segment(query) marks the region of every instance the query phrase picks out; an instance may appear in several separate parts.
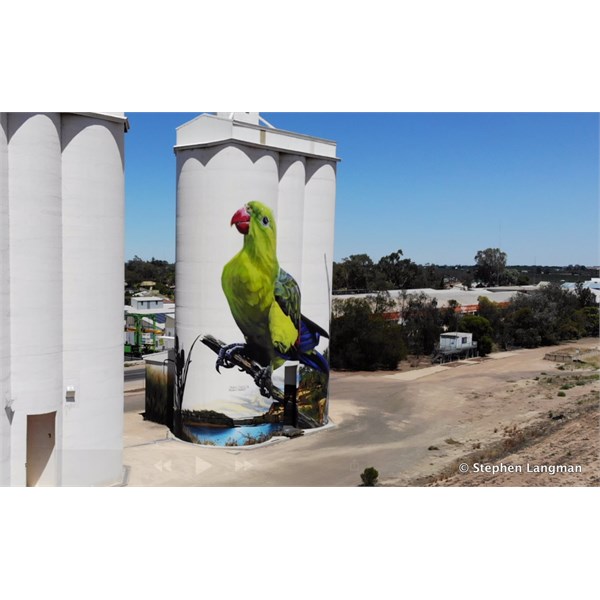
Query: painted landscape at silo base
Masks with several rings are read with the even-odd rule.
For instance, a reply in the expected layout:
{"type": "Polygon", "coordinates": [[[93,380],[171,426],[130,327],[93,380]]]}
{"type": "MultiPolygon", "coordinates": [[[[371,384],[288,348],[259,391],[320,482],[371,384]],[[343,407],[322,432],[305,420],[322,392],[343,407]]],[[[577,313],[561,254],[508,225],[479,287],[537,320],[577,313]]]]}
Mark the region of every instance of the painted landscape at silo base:
{"type": "Polygon", "coordinates": [[[192,442],[213,445],[247,445],[265,441],[280,431],[285,423],[301,430],[327,424],[329,365],[327,358],[329,332],[302,313],[300,288],[294,276],[281,268],[278,261],[276,219],[271,209],[259,201],[249,201],[233,214],[230,223],[241,236],[241,249],[226,261],[222,269],[220,285],[224,310],[228,310],[236,326],[220,331],[198,332],[186,355],[177,339],[176,354],[177,401],[181,412],[180,437],[192,442]],[[210,388],[211,397],[195,398],[185,392],[187,379],[204,373],[217,384],[210,388]],[[296,386],[285,386],[284,373],[288,367],[294,367],[296,386]]]}
{"type": "Polygon", "coordinates": [[[161,363],[152,361],[152,359],[147,359],[145,367],[145,404],[144,419],[170,426],[173,422],[173,394],[174,390],[173,371],[167,363],[161,363]]]}

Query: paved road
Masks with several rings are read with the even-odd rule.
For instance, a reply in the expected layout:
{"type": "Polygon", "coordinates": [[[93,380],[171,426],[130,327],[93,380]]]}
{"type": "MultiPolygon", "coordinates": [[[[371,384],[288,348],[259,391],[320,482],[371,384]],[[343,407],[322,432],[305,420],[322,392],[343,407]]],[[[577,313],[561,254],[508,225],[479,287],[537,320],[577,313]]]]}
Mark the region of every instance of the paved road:
{"type": "Polygon", "coordinates": [[[144,412],[145,406],[145,393],[144,389],[145,383],[145,366],[131,367],[124,369],[124,383],[125,387],[124,402],[124,413],[140,413],[144,412]]]}
{"type": "Polygon", "coordinates": [[[139,367],[130,367],[124,369],[124,381],[127,382],[138,381],[136,380],[143,381],[145,378],[145,369],[144,365],[139,367]]]}

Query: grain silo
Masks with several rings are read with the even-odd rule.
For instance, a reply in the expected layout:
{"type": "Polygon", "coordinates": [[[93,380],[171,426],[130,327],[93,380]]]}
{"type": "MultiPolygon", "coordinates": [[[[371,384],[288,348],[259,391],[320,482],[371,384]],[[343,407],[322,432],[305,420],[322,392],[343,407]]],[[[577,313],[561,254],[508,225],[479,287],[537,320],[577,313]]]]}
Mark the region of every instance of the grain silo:
{"type": "Polygon", "coordinates": [[[123,398],[122,349],[122,302],[123,282],[124,170],[123,139],[127,121],[122,113],[3,113],[0,118],[0,225],[2,235],[0,339],[3,406],[1,437],[2,484],[9,485],[97,485],[117,481],[121,476],[123,398]]]}
{"type": "Polygon", "coordinates": [[[122,114],[62,114],[62,195],[63,249],[63,395],[75,395],[64,403],[65,412],[63,438],[62,484],[90,485],[120,478],[122,465],[123,407],[123,329],[124,199],[124,133],[127,123],[122,114]]]}
{"type": "Polygon", "coordinates": [[[183,438],[203,441],[204,426],[255,425],[283,421],[285,383],[295,388],[300,427],[317,427],[327,422],[328,344],[335,199],[336,143],[271,127],[255,113],[206,113],[178,128],[175,151],[177,159],[177,213],[176,334],[179,354],[178,401],[182,410],[183,438]],[[291,333],[281,333],[290,323],[307,335],[291,344],[291,333]],[[297,290],[301,308],[296,314],[291,298],[296,298],[297,290]],[[282,272],[271,272],[273,253],[282,272]],[[241,285],[247,275],[255,283],[241,285]],[[270,285],[272,302],[264,298],[270,285]]]}

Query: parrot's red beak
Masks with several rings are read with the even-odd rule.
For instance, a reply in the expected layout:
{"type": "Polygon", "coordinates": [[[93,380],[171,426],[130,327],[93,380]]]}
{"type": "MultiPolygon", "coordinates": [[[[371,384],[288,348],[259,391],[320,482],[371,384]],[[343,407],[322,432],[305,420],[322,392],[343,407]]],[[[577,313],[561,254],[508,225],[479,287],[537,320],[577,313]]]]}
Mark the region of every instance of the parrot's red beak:
{"type": "Polygon", "coordinates": [[[244,235],[248,233],[250,225],[250,215],[245,205],[237,211],[232,217],[230,225],[235,225],[238,231],[244,235]]]}

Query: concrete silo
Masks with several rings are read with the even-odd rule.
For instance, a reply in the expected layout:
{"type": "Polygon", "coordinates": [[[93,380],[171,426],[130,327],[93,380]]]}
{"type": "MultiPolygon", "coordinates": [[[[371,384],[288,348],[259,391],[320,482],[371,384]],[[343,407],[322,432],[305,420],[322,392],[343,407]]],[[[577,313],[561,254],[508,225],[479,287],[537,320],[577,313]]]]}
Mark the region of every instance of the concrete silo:
{"type": "Polygon", "coordinates": [[[5,411],[2,417],[2,464],[11,466],[1,482],[6,485],[94,485],[114,482],[121,477],[123,399],[122,346],[123,242],[124,204],[123,141],[126,119],[122,113],[3,113],[0,120],[5,135],[0,135],[0,174],[6,173],[0,184],[0,225],[2,229],[2,346],[1,365],[5,411]]]}
{"type": "Polygon", "coordinates": [[[63,325],[62,292],[61,130],[60,113],[9,113],[8,118],[9,146],[9,252],[10,256],[11,390],[15,412],[11,426],[11,482],[15,484],[29,484],[58,485],[60,446],[55,443],[62,436],[62,329],[63,325]]]}
{"type": "Polygon", "coordinates": [[[62,485],[91,485],[120,477],[122,466],[123,396],[123,324],[124,204],[124,117],[120,115],[91,115],[63,114],[62,119],[62,181],[63,263],[62,278],[63,300],[63,395],[74,392],[74,401],[65,401],[62,446],[62,485]]]}
{"type": "MultiPolygon", "coordinates": [[[[180,373],[179,398],[183,412],[184,438],[201,438],[201,426],[281,421],[281,398],[276,395],[284,390],[284,373],[299,365],[298,390],[299,425],[309,427],[326,423],[328,365],[322,355],[327,351],[329,322],[335,198],[336,143],[280,130],[260,121],[258,113],[207,113],[177,128],[177,218],[176,327],[180,373]],[[278,266],[292,276],[267,283],[286,290],[275,297],[285,319],[297,314],[280,299],[297,284],[301,298],[302,323],[294,323],[297,329],[312,328],[319,333],[304,353],[304,346],[274,341],[268,355],[260,349],[267,334],[275,341],[278,322],[265,310],[254,312],[253,301],[263,293],[251,291],[246,299],[227,291],[231,277],[244,278],[224,273],[224,266],[240,252],[246,257],[257,254],[251,238],[259,226],[269,228],[275,240],[278,266]],[[262,392],[256,373],[270,367],[275,394],[262,392]],[[214,339],[226,345],[238,344],[216,370],[219,348],[214,339]],[[239,352],[238,358],[250,358],[250,367],[233,369],[229,358],[239,352]],[[234,224],[235,218],[249,219],[247,224],[234,224]],[[264,222],[253,224],[260,214],[264,222]]],[[[252,263],[260,280],[262,258],[252,263]]]]}

